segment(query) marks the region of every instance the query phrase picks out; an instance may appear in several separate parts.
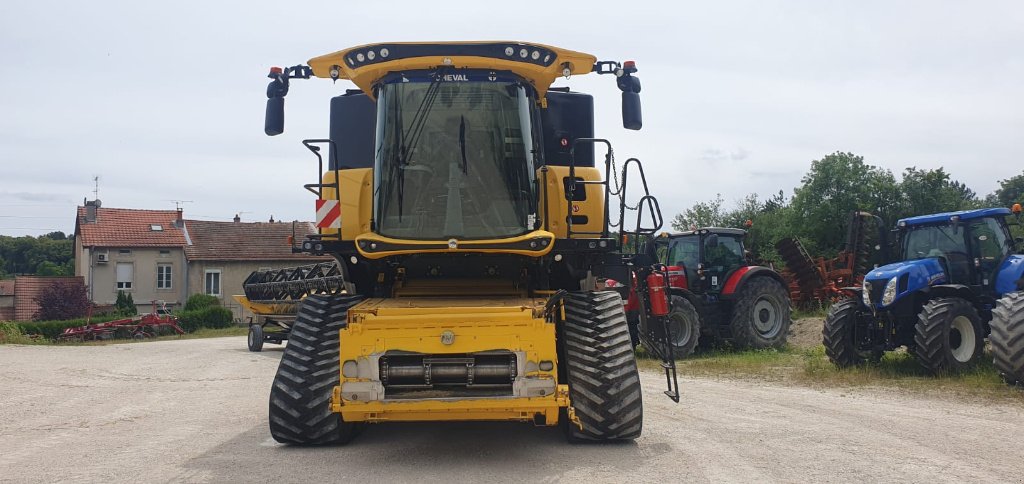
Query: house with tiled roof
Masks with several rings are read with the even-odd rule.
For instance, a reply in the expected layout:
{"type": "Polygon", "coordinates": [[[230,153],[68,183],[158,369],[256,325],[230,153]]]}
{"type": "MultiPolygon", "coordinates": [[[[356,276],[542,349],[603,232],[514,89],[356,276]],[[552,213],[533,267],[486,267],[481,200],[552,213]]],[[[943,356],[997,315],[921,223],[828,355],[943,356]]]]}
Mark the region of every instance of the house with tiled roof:
{"type": "Polygon", "coordinates": [[[48,286],[58,283],[72,284],[79,285],[83,284],[83,278],[76,277],[41,276],[31,275],[17,275],[12,279],[0,280],[0,321],[32,321],[40,308],[36,300],[48,286]]]}
{"type": "Polygon", "coordinates": [[[130,293],[141,312],[148,310],[152,301],[164,301],[171,307],[183,304],[190,292],[185,283],[187,266],[185,255],[187,237],[181,210],[145,210],[114,208],[105,208],[97,201],[86,201],[84,206],[78,207],[75,231],[75,276],[82,276],[87,286],[90,300],[99,305],[114,304],[119,290],[130,293]]]}
{"type": "Polygon", "coordinates": [[[222,303],[233,311],[238,319],[250,316],[229,296],[242,293],[243,282],[253,271],[284,268],[313,262],[330,260],[329,257],[312,257],[306,254],[292,253],[290,239],[303,240],[309,234],[317,233],[315,227],[310,222],[242,222],[237,216],[233,222],[186,220],[185,225],[189,239],[185,249],[185,255],[188,262],[188,285],[195,293],[199,287],[204,293],[222,297],[222,303]]]}
{"type": "Polygon", "coordinates": [[[119,289],[131,293],[141,312],[148,310],[150,301],[162,301],[172,308],[182,306],[189,295],[199,293],[217,296],[240,320],[248,316],[231,296],[243,293],[242,283],[255,270],[275,269],[330,259],[292,253],[290,239],[301,240],[317,230],[310,222],[242,222],[238,216],[231,222],[185,220],[181,210],[143,210],[100,207],[99,201],[87,201],[78,211],[75,235],[75,261],[76,275],[82,276],[89,288],[90,299],[97,304],[114,304],[119,289]]]}

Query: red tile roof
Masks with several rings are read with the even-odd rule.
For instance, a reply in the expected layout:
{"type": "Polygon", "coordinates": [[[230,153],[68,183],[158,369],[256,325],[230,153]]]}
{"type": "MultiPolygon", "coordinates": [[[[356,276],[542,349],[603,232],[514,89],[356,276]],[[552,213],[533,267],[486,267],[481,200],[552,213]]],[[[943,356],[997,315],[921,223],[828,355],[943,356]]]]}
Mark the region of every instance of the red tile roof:
{"type": "Polygon", "coordinates": [[[174,210],[145,210],[114,208],[97,208],[96,222],[86,222],[86,207],[78,207],[76,227],[76,235],[85,247],[183,247],[186,242],[182,230],[173,225],[179,214],[174,210]],[[163,230],[152,230],[152,225],[159,225],[163,230]]]}
{"type": "MultiPolygon", "coordinates": [[[[185,220],[185,227],[192,244],[185,247],[187,260],[243,261],[248,260],[326,260],[330,257],[315,257],[305,254],[292,254],[288,239],[293,233],[293,224],[289,222],[277,223],[258,222],[254,223],[185,220]]],[[[302,241],[306,235],[316,233],[315,227],[310,222],[295,222],[295,241],[302,241]]]]}

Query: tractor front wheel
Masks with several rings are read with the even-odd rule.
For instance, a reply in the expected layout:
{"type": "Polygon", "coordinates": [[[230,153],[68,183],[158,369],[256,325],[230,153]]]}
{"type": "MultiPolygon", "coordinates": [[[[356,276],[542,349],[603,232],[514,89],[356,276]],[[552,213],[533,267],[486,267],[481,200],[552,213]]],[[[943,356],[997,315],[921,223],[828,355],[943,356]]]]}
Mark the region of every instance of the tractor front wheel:
{"type": "Polygon", "coordinates": [[[956,297],[934,299],[926,303],[919,314],[915,329],[914,345],[912,352],[921,364],[933,373],[950,370],[955,371],[966,369],[977,363],[983,353],[984,339],[980,317],[972,304],[964,299],[956,297]]]}
{"type": "Polygon", "coordinates": [[[858,351],[855,335],[855,329],[858,323],[858,314],[861,304],[858,299],[846,299],[832,305],[828,312],[824,321],[823,334],[823,344],[825,348],[825,352],[831,362],[840,368],[846,368],[863,364],[867,360],[875,360],[880,358],[880,354],[858,351]]]}
{"type": "Polygon", "coordinates": [[[989,340],[992,346],[993,362],[1004,380],[1009,384],[1024,384],[1024,293],[1016,292],[1008,294],[999,300],[992,312],[991,329],[989,340]]]}
{"type": "MultiPolygon", "coordinates": [[[[675,359],[682,359],[691,355],[696,349],[700,336],[701,327],[699,314],[693,304],[685,298],[680,296],[672,296],[671,303],[671,312],[666,316],[670,333],[670,343],[675,359]]],[[[646,343],[642,343],[649,354],[659,354],[650,348],[646,348],[646,343]]],[[[663,329],[657,328],[656,333],[661,334],[663,329]]],[[[658,324],[649,319],[649,324],[658,324]]]]}
{"type": "Polygon", "coordinates": [[[760,349],[767,348],[780,348],[784,346],[791,321],[791,310],[787,289],[783,284],[770,277],[759,276],[751,279],[740,289],[732,315],[730,326],[734,344],[739,347],[760,349]]]}
{"type": "Polygon", "coordinates": [[[563,300],[565,318],[561,322],[560,343],[569,390],[570,402],[582,427],[566,420],[565,427],[569,441],[592,441],[633,440],[641,434],[643,417],[640,381],[622,301],[618,293],[609,291],[568,293],[563,300]]]}

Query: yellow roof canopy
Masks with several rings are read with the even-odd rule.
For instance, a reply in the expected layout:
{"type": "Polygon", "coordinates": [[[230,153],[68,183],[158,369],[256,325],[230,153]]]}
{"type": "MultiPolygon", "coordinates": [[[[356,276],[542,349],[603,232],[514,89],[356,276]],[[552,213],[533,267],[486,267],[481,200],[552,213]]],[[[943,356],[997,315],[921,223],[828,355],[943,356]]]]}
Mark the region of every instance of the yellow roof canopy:
{"type": "Polygon", "coordinates": [[[553,81],[567,74],[578,75],[590,73],[597,59],[592,55],[545,45],[512,41],[482,41],[471,42],[378,43],[358,46],[313,58],[308,61],[314,75],[322,78],[350,80],[366,93],[372,97],[372,85],[388,73],[449,66],[456,68],[479,68],[511,71],[530,81],[542,97],[553,81]]]}

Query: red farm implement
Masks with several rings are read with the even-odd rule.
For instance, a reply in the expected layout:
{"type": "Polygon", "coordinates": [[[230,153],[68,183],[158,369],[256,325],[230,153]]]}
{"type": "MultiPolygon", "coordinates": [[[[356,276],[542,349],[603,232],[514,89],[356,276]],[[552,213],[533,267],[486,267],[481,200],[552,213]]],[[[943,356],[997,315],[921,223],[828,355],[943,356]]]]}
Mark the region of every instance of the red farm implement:
{"type": "Polygon", "coordinates": [[[178,326],[176,317],[169,315],[165,307],[158,308],[154,302],[152,312],[144,315],[101,323],[88,324],[83,326],[64,329],[57,339],[63,342],[77,342],[116,339],[142,339],[171,334],[184,334],[183,330],[178,326]]]}

